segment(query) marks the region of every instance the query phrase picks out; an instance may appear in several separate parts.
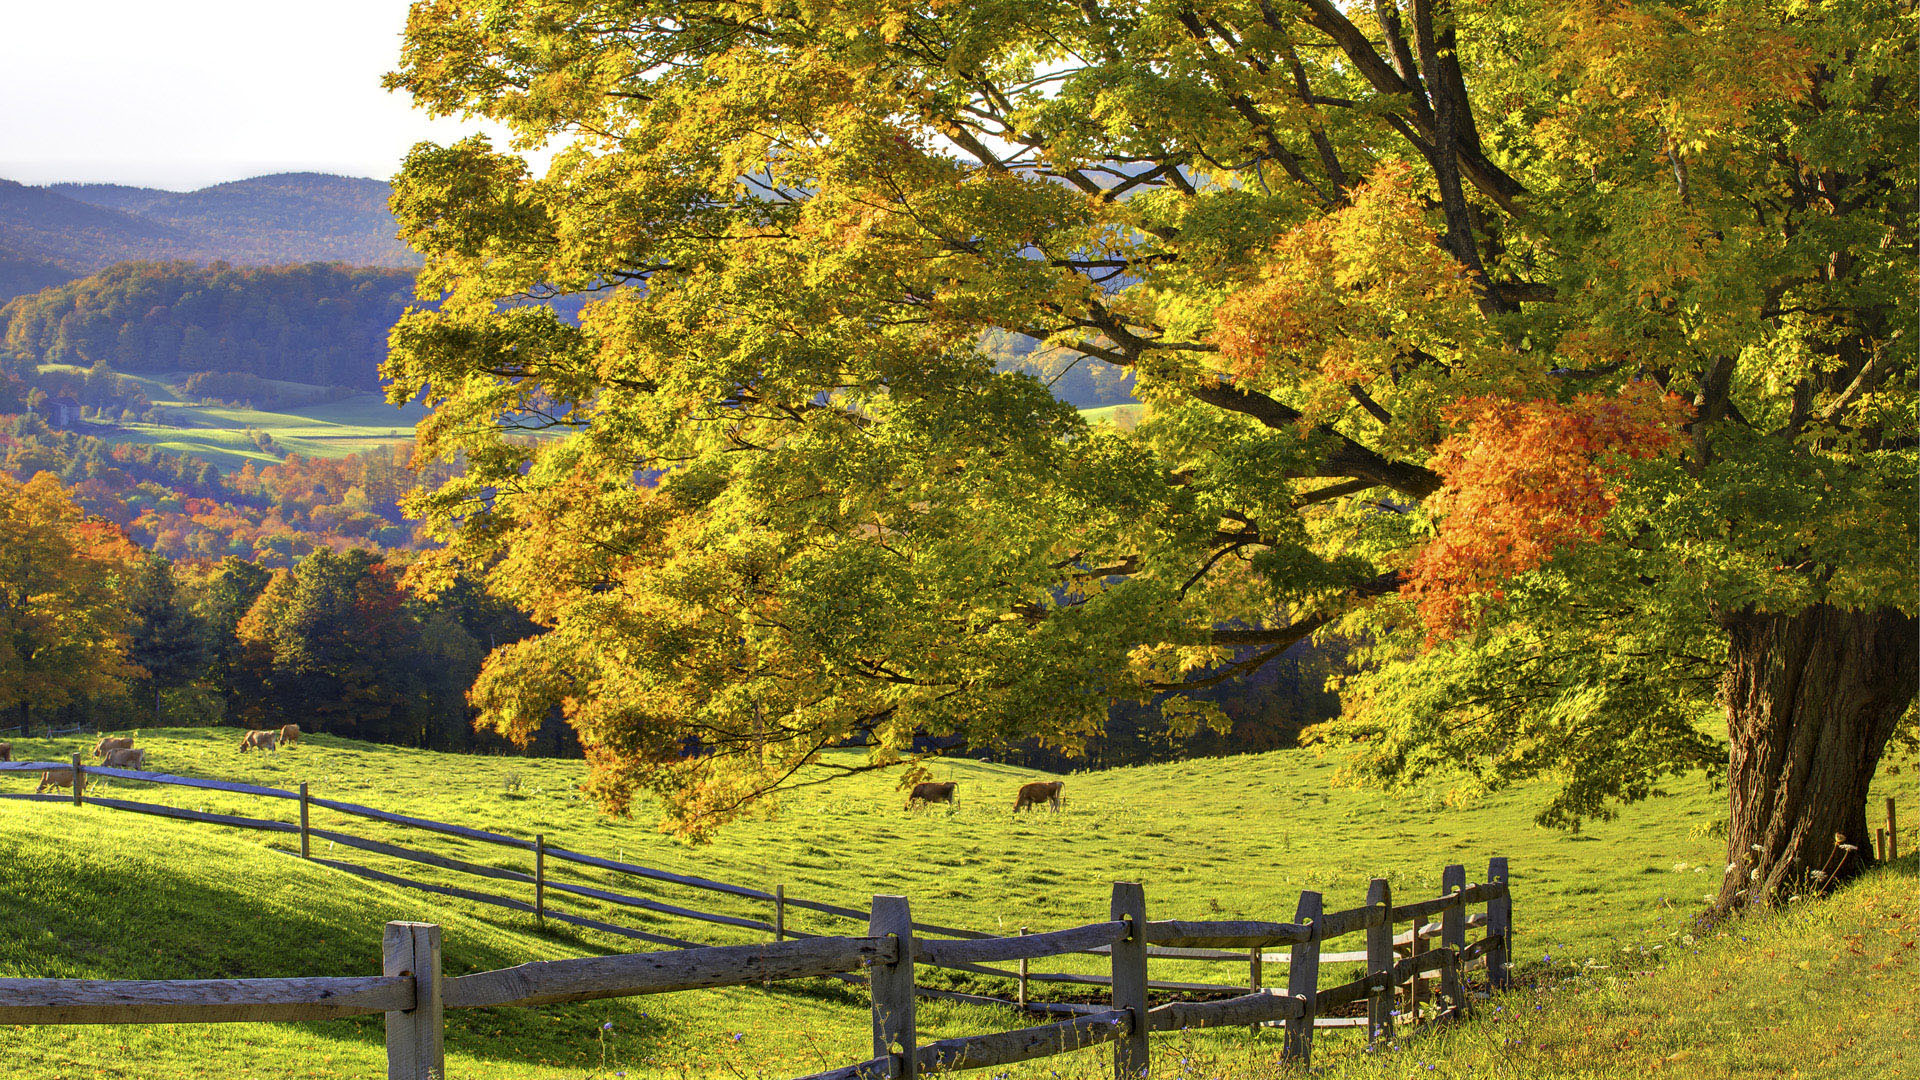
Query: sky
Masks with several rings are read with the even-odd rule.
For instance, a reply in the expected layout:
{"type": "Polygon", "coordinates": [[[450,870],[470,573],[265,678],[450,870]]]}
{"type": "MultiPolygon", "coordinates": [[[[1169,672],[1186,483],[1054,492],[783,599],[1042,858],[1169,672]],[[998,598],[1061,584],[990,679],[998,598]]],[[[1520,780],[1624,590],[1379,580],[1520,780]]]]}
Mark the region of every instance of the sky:
{"type": "Polygon", "coordinates": [[[408,148],[424,138],[446,143],[477,130],[500,131],[475,121],[431,120],[404,96],[383,91],[378,80],[396,64],[408,0],[327,0],[323,3],[253,0],[45,0],[6,6],[0,17],[0,177],[34,185],[62,181],[110,182],[182,190],[273,172],[318,171],[385,179],[394,174],[408,148]]]}

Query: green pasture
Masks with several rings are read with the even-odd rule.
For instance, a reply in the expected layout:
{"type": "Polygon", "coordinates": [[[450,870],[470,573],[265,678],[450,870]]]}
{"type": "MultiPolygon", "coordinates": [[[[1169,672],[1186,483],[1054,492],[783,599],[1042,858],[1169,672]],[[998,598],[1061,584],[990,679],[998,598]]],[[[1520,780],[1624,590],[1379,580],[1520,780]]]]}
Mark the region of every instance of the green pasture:
{"type": "MultiPolygon", "coordinates": [[[[412,438],[414,425],[424,415],[425,407],[417,403],[398,408],[387,403],[379,393],[357,393],[339,400],[273,411],[199,403],[188,399],[180,389],[186,374],[175,376],[124,376],[140,383],[153,405],[157,423],[87,421],[78,429],[87,434],[114,441],[144,443],[210,460],[223,469],[237,469],[250,460],[260,467],[280,460],[255,446],[247,429],[252,428],[269,434],[286,451],[314,457],[339,457],[412,438]]],[[[312,389],[301,384],[279,382],[284,387],[312,389]]]]}
{"type": "Polygon", "coordinates": [[[1147,416],[1147,406],[1138,402],[1100,407],[1079,409],[1081,416],[1090,424],[1108,423],[1129,429],[1147,416]]]}
{"type": "MultiPolygon", "coordinates": [[[[1735,978],[1765,983],[1764,967],[1663,965],[1669,955],[1746,955],[1736,940],[1688,942],[1693,916],[1717,883],[1723,848],[1712,832],[1725,797],[1694,781],[1574,835],[1533,826],[1538,787],[1461,800],[1440,787],[1393,793],[1336,786],[1337,763],[1303,750],[1067,775],[1065,812],[1012,814],[1016,786],[1043,773],[971,761],[940,762],[936,774],[959,783],[959,806],[906,813],[891,779],[869,775],[804,790],[696,848],[659,833],[645,805],[629,820],[605,818],[577,794],[580,763],[510,757],[459,757],[312,735],[285,752],[239,754],[234,730],[172,729],[139,732],[152,769],[290,788],[305,780],[316,795],[528,837],[566,848],[862,908],[873,892],[908,894],[920,920],[994,931],[1054,929],[1104,918],[1112,880],[1144,881],[1151,917],[1290,919],[1300,889],[1320,889],[1331,909],[1361,903],[1369,877],[1387,876],[1401,901],[1434,894],[1445,862],[1463,862],[1477,881],[1490,854],[1511,859],[1521,975],[1533,985],[1559,981],[1557,1015],[1626,1015],[1669,1006],[1658,994],[1629,996],[1606,979],[1735,978]]],[[[61,804],[0,802],[0,871],[16,904],[0,907],[0,975],[163,977],[372,973],[381,923],[392,918],[441,922],[453,972],[635,946],[621,939],[568,930],[537,931],[525,914],[365,881],[300,859],[291,838],[61,804]]],[[[865,1056],[862,992],[822,981],[778,989],[713,991],[555,1008],[472,1013],[449,1021],[453,1076],[792,1076],[865,1056]],[[599,1024],[615,1023],[601,1071],[599,1024]]],[[[378,1074],[378,1020],[321,1024],[12,1030],[6,1037],[16,1076],[342,1076],[378,1074]]],[[[1227,1031],[1156,1039],[1219,1076],[1270,1076],[1279,1034],[1227,1031]]],[[[526,871],[528,853],[315,810],[313,824],[484,863],[526,871]]],[[[766,919],[768,905],[548,861],[550,875],[697,908],[766,919]]],[[[111,780],[92,793],[291,821],[292,802],[111,780]]],[[[751,941],[750,932],[549,895],[553,907],[706,943],[751,941]]],[[[1320,1033],[1323,1060],[1359,1077],[1413,1075],[1410,1059],[1361,1054],[1355,1033],[1320,1033]]],[[[315,853],[425,880],[522,896],[524,888],[319,844],[315,853]]],[[[925,1003],[923,1027],[931,1038],[1023,1025],[1009,1011],[925,1003]]],[[[1245,967],[1156,960],[1153,977],[1242,983],[1245,967]]],[[[14,740],[17,759],[61,759],[86,747],[74,739],[14,740]]],[[[789,908],[789,925],[815,933],[859,933],[861,925],[789,908]]],[[[1539,1034],[1562,1076],[1600,1060],[1539,1034]]],[[[1091,1068],[1098,1051],[1011,1071],[1014,1078],[1091,1068]]],[[[1918,822],[1909,773],[1882,776],[1882,790],[1901,797],[1903,822],[1918,822]]],[[[984,977],[942,972],[933,980],[955,988],[1005,992],[984,977]]],[[[1430,1041],[1457,1057],[1479,1024],[1430,1041]]],[[[29,777],[11,773],[6,789],[30,788],[29,777]]],[[[1095,957],[1065,963],[1097,971],[1095,957]]]]}

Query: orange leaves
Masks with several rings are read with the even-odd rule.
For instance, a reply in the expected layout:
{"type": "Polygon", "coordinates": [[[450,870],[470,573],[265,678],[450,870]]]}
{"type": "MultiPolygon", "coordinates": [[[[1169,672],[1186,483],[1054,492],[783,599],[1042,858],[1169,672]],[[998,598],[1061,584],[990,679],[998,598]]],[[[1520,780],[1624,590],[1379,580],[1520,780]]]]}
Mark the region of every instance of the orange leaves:
{"type": "Polygon", "coordinates": [[[1258,282],[1228,298],[1217,310],[1214,338],[1235,378],[1260,383],[1287,382],[1294,372],[1321,376],[1316,382],[1343,400],[1345,383],[1367,384],[1404,362],[1411,349],[1441,355],[1467,347],[1482,333],[1469,279],[1457,262],[1441,248],[1420,200],[1410,168],[1402,162],[1385,163],[1354,193],[1351,205],[1288,231],[1274,248],[1258,282]]]}
{"type": "Polygon", "coordinates": [[[1414,599],[1430,639],[1451,637],[1469,624],[1473,596],[1500,597],[1502,581],[1543,564],[1564,548],[1603,536],[1603,520],[1615,504],[1625,460],[1654,458],[1675,447],[1691,410],[1677,397],[1662,394],[1649,383],[1634,382],[1618,395],[1582,394],[1565,404],[1547,400],[1466,399],[1453,407],[1453,418],[1467,426],[1443,443],[1431,464],[1446,480],[1432,504],[1439,522],[1438,535],[1416,554],[1403,594],[1414,599]]]}

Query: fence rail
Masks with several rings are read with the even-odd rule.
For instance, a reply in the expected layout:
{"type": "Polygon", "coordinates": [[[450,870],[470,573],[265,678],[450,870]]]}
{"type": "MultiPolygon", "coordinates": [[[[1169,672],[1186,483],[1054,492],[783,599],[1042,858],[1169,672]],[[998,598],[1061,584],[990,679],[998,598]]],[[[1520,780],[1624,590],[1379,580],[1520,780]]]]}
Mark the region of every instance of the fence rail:
{"type": "MultiPolygon", "coordinates": [[[[1117,883],[1108,920],[1049,932],[1003,936],[915,921],[903,897],[875,897],[868,911],[593,856],[490,831],[414,817],[276,788],[85,765],[77,757],[64,763],[0,763],[0,773],[73,769],[73,800],[111,809],[299,836],[301,854],[314,862],[377,881],[497,906],[674,949],[543,962],[446,979],[439,972],[439,928],[425,924],[388,924],[384,974],[369,977],[148,982],[113,980],[0,979],[0,1024],[53,1024],[312,1020],[381,1012],[387,1015],[390,1077],[442,1076],[440,1014],[447,1008],[514,1007],[819,977],[867,982],[873,998],[875,1057],[808,1079],[897,1077],[1008,1064],[1113,1042],[1117,1071],[1135,1075],[1145,1066],[1149,1031],[1220,1026],[1284,1026],[1286,1056],[1307,1061],[1315,1027],[1365,1025],[1374,1037],[1391,1037],[1399,994],[1404,1014],[1418,1019],[1424,1002],[1436,1018],[1462,1017],[1471,1009],[1463,972],[1483,963],[1491,987],[1505,986],[1512,923],[1506,859],[1491,860],[1485,883],[1468,884],[1462,866],[1446,867],[1440,896],[1395,906],[1385,879],[1375,879],[1363,906],[1324,913],[1319,893],[1303,893],[1293,920],[1148,920],[1141,886],[1117,883]],[[915,1045],[914,998],[931,996],[1012,1006],[1006,999],[915,986],[918,966],[980,973],[1018,982],[1017,1002],[1033,1011],[1066,1012],[1071,1018],[1034,1027],[915,1045]],[[84,795],[87,777],[105,777],[298,801],[298,823],[84,795]],[[532,874],[310,825],[312,807],[534,853],[532,874]],[[551,878],[547,858],[772,904],[771,921],[714,912],[551,878]],[[773,940],[744,945],[709,945],[552,909],[545,900],[550,891],[649,913],[773,935],[773,940]],[[532,887],[530,900],[424,881],[310,853],[313,840],[464,874],[532,887]],[[1249,963],[1247,986],[1148,980],[1148,960],[1249,963]],[[866,936],[814,935],[787,926],[787,907],[868,922],[866,936]],[[1108,1004],[1027,1001],[1029,981],[1106,988],[1108,1004]],[[1106,959],[1107,973],[1033,972],[1028,962],[1068,955],[1106,959]],[[1333,987],[1318,985],[1325,965],[1365,963],[1365,975],[1333,987]],[[1149,990],[1233,996],[1146,1007],[1149,990]],[[1286,990],[1260,986],[1265,964],[1287,965],[1286,990]],[[1325,941],[1365,933],[1365,949],[1323,953],[1325,941]],[[1365,1001],[1366,1017],[1337,1015],[1365,1001]],[[1486,931],[1479,941],[1466,941],[1469,928],[1486,931]]],[[[0,798],[66,802],[69,796],[0,793],[0,798]]]]}

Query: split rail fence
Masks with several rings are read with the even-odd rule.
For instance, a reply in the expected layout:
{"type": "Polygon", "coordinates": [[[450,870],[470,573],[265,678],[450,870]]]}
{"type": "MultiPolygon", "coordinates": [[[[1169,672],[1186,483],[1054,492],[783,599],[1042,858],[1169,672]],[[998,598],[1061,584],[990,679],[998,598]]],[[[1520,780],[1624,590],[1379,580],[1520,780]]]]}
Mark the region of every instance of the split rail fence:
{"type": "Polygon", "coordinates": [[[440,1009],[520,1006],[821,976],[868,982],[874,999],[874,1058],[817,1077],[877,1078],[1005,1064],[1114,1041],[1117,1075],[1136,1076],[1145,1064],[1147,1031],[1225,1025],[1286,1027],[1285,1053],[1305,1061],[1315,1027],[1365,1025],[1373,1037],[1391,1037],[1396,1017],[1447,1019],[1470,1011],[1465,970],[1484,964],[1490,988],[1507,986],[1512,917],[1505,858],[1491,860],[1485,883],[1469,885],[1462,865],[1445,868],[1441,896],[1395,906],[1385,879],[1374,879],[1365,906],[1325,914],[1320,893],[1302,892],[1293,924],[1249,921],[1147,922],[1141,886],[1117,883],[1108,922],[1044,933],[1002,936],[914,921],[903,897],[876,897],[867,912],[845,907],[592,856],[483,830],[402,815],[281,789],[86,765],[77,756],[67,763],[0,763],[0,773],[73,769],[76,781],[68,795],[1,794],[4,798],[89,802],[110,809],[299,835],[302,857],[369,879],[519,910],[574,925],[675,947],[673,951],[549,961],[442,981],[438,973],[439,929],[425,924],[388,924],[386,974],[376,977],[141,982],[114,980],[0,980],[0,1023],[34,1024],[307,1020],[386,1012],[391,1077],[441,1076],[440,1009]],[[532,875],[311,826],[312,807],[532,851],[532,875]],[[547,877],[548,858],[772,903],[772,922],[697,910],[547,877]],[[298,800],[298,824],[84,794],[88,775],[298,800]],[[914,997],[954,998],[1072,1015],[1059,1023],[915,1046],[914,997]],[[773,941],[713,947],[548,908],[548,890],[770,934],[773,941]],[[311,854],[315,839],[445,869],[532,885],[533,901],[421,881],[311,854]],[[1247,963],[1249,986],[1148,980],[1148,959],[1247,963]],[[1003,977],[1018,987],[1013,1000],[915,986],[915,970],[925,966],[1003,977]],[[869,923],[867,937],[804,934],[785,925],[788,907],[869,923]],[[1032,980],[1106,987],[1108,1004],[1027,1001],[1032,980]],[[1032,972],[1029,961],[1074,955],[1104,958],[1108,973],[1032,972]],[[1364,963],[1364,976],[1322,989],[1324,966],[1364,963]],[[1232,996],[1211,1001],[1174,1001],[1147,1009],[1149,990],[1232,996]],[[1324,942],[1364,933],[1359,951],[1326,952],[1324,942]],[[1260,985],[1267,965],[1286,965],[1286,989],[1260,985]]]}

